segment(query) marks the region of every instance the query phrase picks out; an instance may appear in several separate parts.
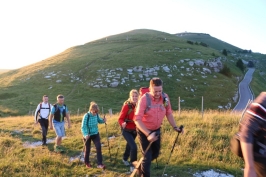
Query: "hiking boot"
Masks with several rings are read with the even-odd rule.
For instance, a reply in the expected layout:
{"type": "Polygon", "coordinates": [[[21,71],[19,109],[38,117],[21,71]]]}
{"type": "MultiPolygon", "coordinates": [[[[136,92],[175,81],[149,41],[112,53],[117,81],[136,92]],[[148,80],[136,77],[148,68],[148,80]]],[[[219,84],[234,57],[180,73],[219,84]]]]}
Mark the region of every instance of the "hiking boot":
{"type": "Polygon", "coordinates": [[[123,162],[125,166],[129,166],[131,164],[126,160],[122,159],[122,163],[123,162]]]}
{"type": "Polygon", "coordinates": [[[101,169],[105,169],[106,167],[106,166],[102,164],[103,165],[98,165],[97,168],[101,169]]]}
{"type": "Polygon", "coordinates": [[[92,166],[91,167],[90,163],[85,163],[85,164],[87,168],[91,168],[92,166]]]}
{"type": "Polygon", "coordinates": [[[42,146],[47,146],[47,144],[48,143],[44,142],[43,141],[42,146]]]}

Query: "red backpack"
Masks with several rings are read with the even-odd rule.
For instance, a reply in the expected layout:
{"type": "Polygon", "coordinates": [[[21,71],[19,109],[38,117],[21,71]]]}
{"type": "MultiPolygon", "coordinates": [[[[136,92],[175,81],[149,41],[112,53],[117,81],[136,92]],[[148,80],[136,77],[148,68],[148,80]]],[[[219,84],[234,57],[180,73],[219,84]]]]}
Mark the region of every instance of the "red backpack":
{"type": "MultiPolygon", "coordinates": [[[[146,101],[147,105],[146,103],[146,108],[144,112],[145,114],[151,107],[151,101],[150,96],[146,93],[150,92],[149,87],[141,87],[139,90],[139,98],[141,98],[144,94],[146,97],[146,101]]],[[[164,92],[162,92],[163,99],[163,103],[165,107],[168,106],[168,99],[164,92]]]]}

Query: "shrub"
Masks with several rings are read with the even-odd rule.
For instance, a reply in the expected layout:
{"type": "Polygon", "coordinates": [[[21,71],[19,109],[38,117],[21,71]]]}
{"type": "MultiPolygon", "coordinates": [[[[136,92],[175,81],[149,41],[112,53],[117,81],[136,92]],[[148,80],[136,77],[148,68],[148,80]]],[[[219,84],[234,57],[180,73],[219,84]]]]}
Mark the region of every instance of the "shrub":
{"type": "Polygon", "coordinates": [[[223,67],[223,69],[219,72],[222,74],[228,77],[231,77],[232,74],[230,69],[225,63],[223,67]]]}
{"type": "Polygon", "coordinates": [[[188,43],[192,45],[195,43],[191,42],[193,41],[187,40],[187,44],[188,43]]]}
{"type": "Polygon", "coordinates": [[[236,64],[237,67],[243,72],[244,72],[245,67],[243,62],[242,59],[238,59],[238,60],[236,64]]]}
{"type": "Polygon", "coordinates": [[[201,45],[205,47],[209,47],[208,46],[206,43],[200,42],[200,46],[201,45]]]}
{"type": "Polygon", "coordinates": [[[222,54],[226,56],[227,56],[227,52],[226,49],[223,49],[222,54]]]}

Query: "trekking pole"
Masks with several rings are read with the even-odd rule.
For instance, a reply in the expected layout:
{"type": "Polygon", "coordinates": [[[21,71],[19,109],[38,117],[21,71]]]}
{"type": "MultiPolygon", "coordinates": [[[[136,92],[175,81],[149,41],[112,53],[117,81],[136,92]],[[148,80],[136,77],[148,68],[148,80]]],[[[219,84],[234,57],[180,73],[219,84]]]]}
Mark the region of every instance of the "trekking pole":
{"type": "MultiPolygon", "coordinates": [[[[78,165],[76,166],[79,166],[82,155],[84,155],[84,151],[86,146],[86,141],[87,143],[88,139],[86,139],[83,146],[83,149],[79,157],[78,165]]],[[[85,160],[85,155],[84,157],[84,162],[85,160]]],[[[83,141],[84,141],[84,140],[83,139],[83,141]]]]}
{"type": "Polygon", "coordinates": [[[118,143],[118,147],[115,155],[114,166],[116,163],[117,157],[119,149],[120,149],[121,141],[123,135],[124,129],[122,129],[122,132],[118,143]]]}
{"type": "MultiPolygon", "coordinates": [[[[154,141],[150,142],[149,142],[148,146],[144,152],[142,157],[141,158],[137,163],[135,166],[135,168],[131,174],[130,177],[134,177],[134,176],[137,172],[139,167],[140,167],[141,164],[144,159],[144,158],[151,146],[153,142],[154,141]]],[[[158,136],[157,133],[156,135],[158,136]]]]}
{"type": "Polygon", "coordinates": [[[107,140],[109,151],[110,161],[112,162],[111,154],[110,149],[109,140],[107,128],[107,124],[105,123],[106,132],[107,140]]]}
{"type": "Polygon", "coordinates": [[[182,132],[183,126],[182,124],[179,128],[181,130],[179,131],[178,132],[178,133],[173,145],[171,151],[167,162],[163,171],[162,176],[163,177],[167,166],[168,166],[172,153],[178,138],[180,133],[182,132]]]}

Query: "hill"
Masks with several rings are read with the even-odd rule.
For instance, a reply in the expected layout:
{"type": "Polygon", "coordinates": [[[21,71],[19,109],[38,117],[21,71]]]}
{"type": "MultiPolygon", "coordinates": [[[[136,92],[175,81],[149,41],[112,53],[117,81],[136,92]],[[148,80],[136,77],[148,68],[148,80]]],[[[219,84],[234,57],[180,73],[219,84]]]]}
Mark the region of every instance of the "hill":
{"type": "Polygon", "coordinates": [[[0,69],[0,74],[5,72],[10,71],[9,69],[0,69]]]}
{"type": "Polygon", "coordinates": [[[228,50],[232,52],[243,50],[239,48],[221,40],[211,36],[211,35],[204,33],[192,33],[186,32],[188,33],[179,33],[175,34],[176,36],[189,40],[196,42],[201,42],[205,43],[212,48],[217,49],[215,50],[222,51],[224,49],[228,50]]]}
{"type": "Polygon", "coordinates": [[[121,106],[128,96],[128,92],[133,88],[137,89],[142,86],[148,86],[148,82],[150,78],[157,76],[162,78],[164,82],[164,91],[169,94],[172,104],[173,109],[178,109],[177,105],[178,97],[181,96],[181,105],[182,109],[188,109],[201,108],[201,98],[204,97],[204,108],[209,109],[216,109],[220,106],[228,108],[233,107],[236,100],[232,99],[236,93],[237,89],[237,85],[243,74],[235,65],[237,59],[232,56],[225,57],[217,50],[199,45],[189,45],[185,39],[169,34],[153,30],[139,29],[116,35],[110,36],[81,45],[69,48],[61,53],[34,64],[18,69],[7,72],[0,75],[0,116],[32,114],[37,104],[40,102],[42,95],[47,94],[50,98],[51,103],[55,102],[56,95],[61,94],[66,95],[66,102],[72,114],[75,114],[86,111],[90,101],[94,100],[100,104],[106,110],[112,108],[114,112],[118,112],[121,106]],[[228,77],[218,72],[226,64],[230,69],[233,77],[228,77]]]}
{"type": "MultiPolygon", "coordinates": [[[[47,147],[43,148],[37,143],[41,138],[41,134],[39,126],[33,126],[33,121],[32,117],[21,117],[1,118],[0,138],[0,176],[6,177],[13,176],[25,176],[40,177],[45,176],[49,177],[60,176],[68,177],[77,176],[119,177],[128,177],[126,173],[128,170],[121,161],[122,156],[125,146],[125,140],[122,139],[120,148],[117,158],[117,164],[113,165],[121,133],[117,124],[118,115],[113,115],[112,119],[108,117],[108,133],[110,137],[110,146],[112,157],[112,163],[109,157],[106,134],[104,125],[99,125],[104,163],[108,167],[104,173],[96,168],[88,169],[82,163],[78,167],[78,158],[83,148],[80,129],[81,121],[81,116],[71,116],[72,125],[72,129],[66,129],[67,136],[63,141],[63,145],[66,149],[66,153],[62,154],[53,153],[53,146],[54,144],[52,140],[55,136],[54,131],[48,130],[48,137],[50,142],[47,147]]],[[[181,111],[180,117],[176,111],[173,116],[177,119],[178,125],[184,124],[185,129],[185,133],[179,137],[166,171],[167,176],[191,177],[196,173],[200,174],[203,171],[212,169],[217,172],[222,173],[228,173],[237,177],[243,176],[243,160],[237,157],[230,152],[229,145],[229,140],[238,128],[239,114],[233,114],[230,112],[206,111],[203,118],[199,112],[195,111],[181,111]]],[[[158,159],[158,167],[156,170],[156,161],[152,162],[151,171],[153,177],[161,177],[165,165],[177,134],[172,129],[165,118],[161,131],[162,140],[161,147],[161,153],[158,159]]],[[[92,148],[91,157],[91,162],[95,168],[95,148],[92,148]]],[[[138,159],[142,156],[138,149],[138,159]]],[[[227,175],[222,176],[229,177],[227,175]]]]}

